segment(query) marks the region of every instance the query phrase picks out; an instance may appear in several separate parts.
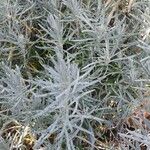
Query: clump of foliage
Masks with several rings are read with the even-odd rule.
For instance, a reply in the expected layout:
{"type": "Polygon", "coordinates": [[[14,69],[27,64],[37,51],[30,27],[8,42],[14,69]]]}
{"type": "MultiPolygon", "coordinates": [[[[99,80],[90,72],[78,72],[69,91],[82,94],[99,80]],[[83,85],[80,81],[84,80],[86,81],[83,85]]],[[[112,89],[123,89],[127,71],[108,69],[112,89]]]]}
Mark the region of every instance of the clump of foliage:
{"type": "Polygon", "coordinates": [[[0,3],[0,103],[0,149],[35,150],[45,149],[56,150],[73,150],[88,149],[92,150],[111,149],[150,149],[149,129],[150,111],[149,93],[150,79],[150,61],[149,57],[150,43],[150,2],[147,0],[35,0],[1,0],[0,3]]]}

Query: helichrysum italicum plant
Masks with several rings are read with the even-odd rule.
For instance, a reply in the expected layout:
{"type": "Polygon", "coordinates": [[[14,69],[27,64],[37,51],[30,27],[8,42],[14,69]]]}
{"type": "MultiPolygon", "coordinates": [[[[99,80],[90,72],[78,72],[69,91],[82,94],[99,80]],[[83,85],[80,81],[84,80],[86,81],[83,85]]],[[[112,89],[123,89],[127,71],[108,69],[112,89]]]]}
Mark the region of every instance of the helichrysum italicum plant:
{"type": "MultiPolygon", "coordinates": [[[[16,121],[23,126],[28,126],[35,136],[31,148],[36,150],[42,148],[58,150],[63,149],[67,150],[86,149],[102,149],[100,148],[117,149],[115,145],[111,147],[109,142],[113,139],[122,148],[129,149],[126,145],[129,141],[131,148],[133,146],[130,140],[133,133],[136,138],[144,135],[138,132],[128,132],[124,126],[126,118],[130,117],[143,101],[147,95],[149,88],[149,27],[150,23],[149,19],[150,5],[149,1],[133,0],[40,0],[1,0],[0,5],[0,89],[0,103],[1,135],[3,145],[9,146],[13,150],[13,145],[20,149],[27,149],[28,146],[23,142],[18,141],[19,144],[11,143],[10,138],[3,135],[7,122],[16,121]],[[123,137],[125,145],[118,141],[123,139],[119,136],[123,137]]],[[[13,136],[12,131],[8,129],[8,137],[13,136]]]]}
{"type": "Polygon", "coordinates": [[[84,132],[91,135],[93,139],[94,137],[93,133],[88,130],[89,129],[84,128],[84,123],[86,126],[86,120],[94,120],[99,123],[105,123],[105,120],[96,116],[98,115],[93,116],[96,110],[104,110],[100,106],[96,105],[96,101],[92,100],[89,95],[92,91],[89,87],[96,83],[96,81],[90,81],[88,77],[92,69],[92,68],[85,72],[79,69],[77,65],[70,62],[68,57],[65,63],[63,56],[59,51],[57,54],[57,61],[52,59],[51,59],[53,63],[53,67],[45,66],[44,67],[46,70],[45,79],[39,79],[35,80],[36,85],[40,88],[39,93],[34,93],[36,97],[40,97],[45,102],[46,106],[37,112],[34,117],[40,120],[44,117],[51,118],[48,122],[49,122],[49,126],[42,134],[37,143],[34,147],[40,146],[44,141],[46,139],[52,134],[56,134],[55,145],[55,149],[60,149],[63,142],[66,143],[66,148],[71,149],[75,149],[76,145],[74,145],[74,139],[79,137],[79,132],[84,132]]]}
{"type": "Polygon", "coordinates": [[[30,104],[29,94],[33,91],[30,91],[30,86],[29,84],[27,85],[25,80],[23,78],[20,71],[20,69],[17,65],[15,69],[11,69],[11,68],[3,64],[1,64],[2,68],[1,73],[0,84],[1,82],[0,88],[1,86],[1,97],[0,95],[1,101],[1,108],[2,112],[4,112],[10,116],[12,115],[13,117],[17,118],[22,116],[22,112],[27,111],[28,108],[30,104]]]}

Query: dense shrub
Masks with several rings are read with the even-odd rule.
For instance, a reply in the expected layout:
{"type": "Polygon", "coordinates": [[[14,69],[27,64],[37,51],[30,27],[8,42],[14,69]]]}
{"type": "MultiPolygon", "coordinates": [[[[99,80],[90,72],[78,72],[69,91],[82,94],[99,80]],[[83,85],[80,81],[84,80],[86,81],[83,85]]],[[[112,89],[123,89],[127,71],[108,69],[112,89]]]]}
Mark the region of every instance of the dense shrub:
{"type": "Polygon", "coordinates": [[[109,149],[150,149],[149,129],[150,113],[149,93],[150,79],[150,48],[149,44],[150,22],[150,2],[147,0],[22,0],[1,0],[0,3],[0,103],[0,131],[1,137],[0,149],[37,150],[43,149],[56,150],[73,150],[88,149],[92,150],[109,149]]]}

